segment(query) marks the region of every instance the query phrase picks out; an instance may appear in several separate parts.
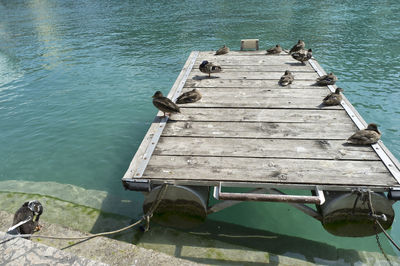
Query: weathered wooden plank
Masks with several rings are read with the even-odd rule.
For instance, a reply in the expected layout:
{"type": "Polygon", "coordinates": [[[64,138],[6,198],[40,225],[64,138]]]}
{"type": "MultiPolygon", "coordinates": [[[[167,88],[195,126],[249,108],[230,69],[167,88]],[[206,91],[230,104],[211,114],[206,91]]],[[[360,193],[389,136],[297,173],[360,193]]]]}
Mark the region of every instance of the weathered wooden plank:
{"type": "MultiPolygon", "coordinates": [[[[261,50],[254,51],[250,51],[230,50],[229,54],[219,55],[215,57],[237,56],[262,56],[266,55],[266,51],[266,49],[259,49],[261,50]]],[[[215,56],[215,52],[216,51],[200,51],[200,56],[215,56]]],[[[282,52],[281,54],[277,55],[267,55],[268,56],[285,56],[289,54],[286,52],[282,52]]]]}
{"type": "Polygon", "coordinates": [[[370,161],[316,160],[276,159],[254,158],[216,157],[172,156],[160,156],[154,155],[149,164],[145,176],[150,179],[183,180],[221,181],[232,182],[288,183],[295,184],[317,184],[360,186],[393,186],[397,184],[393,178],[389,173],[381,161],[370,161]]]}
{"type": "Polygon", "coordinates": [[[343,110],[329,110],[323,109],[317,110],[295,109],[250,109],[228,108],[220,108],[216,109],[212,108],[190,108],[191,104],[187,104],[183,105],[180,105],[182,113],[174,114],[172,118],[174,120],[187,121],[211,121],[218,122],[222,121],[251,122],[284,122],[329,123],[334,122],[346,124],[354,124],[348,117],[347,113],[343,110]]]}
{"type": "MultiPolygon", "coordinates": [[[[244,101],[247,99],[255,100],[253,99],[272,98],[284,98],[288,97],[297,98],[316,98],[321,100],[330,93],[330,90],[325,87],[318,90],[311,88],[301,88],[294,90],[291,88],[285,87],[281,87],[265,88],[261,87],[257,88],[242,88],[238,87],[220,88],[211,88],[207,87],[201,88],[197,88],[203,96],[203,99],[214,98],[220,99],[221,98],[234,98],[237,102],[237,100],[244,101]]],[[[182,92],[186,92],[192,90],[192,88],[184,88],[182,92]]]]}
{"type": "Polygon", "coordinates": [[[212,96],[208,94],[204,95],[200,102],[190,103],[190,107],[213,107],[219,108],[223,107],[230,108],[228,107],[247,108],[285,108],[289,109],[293,108],[314,109],[342,109],[342,106],[322,106],[322,101],[323,97],[319,96],[315,97],[312,94],[301,97],[297,97],[290,95],[280,97],[272,93],[269,95],[265,94],[255,95],[244,94],[244,92],[233,95],[224,95],[224,93],[216,93],[212,96]]]}
{"type": "MultiPolygon", "coordinates": [[[[246,79],[250,80],[253,79],[270,80],[274,80],[278,81],[285,71],[279,72],[250,72],[252,71],[244,72],[240,72],[238,71],[232,72],[223,69],[223,71],[219,73],[211,74],[214,78],[234,80],[232,79],[246,79]]],[[[295,81],[300,80],[307,80],[314,81],[320,76],[315,72],[298,72],[293,74],[295,81]]],[[[191,74],[189,75],[189,79],[204,79],[206,76],[208,79],[208,74],[204,74],[198,70],[192,70],[191,74]]]]}
{"type": "MultiPolygon", "coordinates": [[[[211,87],[215,88],[234,87],[248,88],[249,87],[256,87],[281,88],[278,83],[278,80],[241,80],[235,79],[231,80],[214,77],[209,78],[204,76],[200,76],[186,80],[185,87],[193,88],[196,87],[211,87]]],[[[315,81],[309,80],[296,80],[287,87],[292,89],[303,88],[323,89],[327,88],[326,86],[322,87],[312,85],[315,84],[315,81]]]]}
{"type": "Polygon", "coordinates": [[[239,138],[283,138],[306,139],[328,139],[345,140],[356,131],[356,126],[353,124],[344,124],[335,122],[327,123],[275,123],[253,122],[213,122],[169,121],[163,133],[163,136],[181,136],[204,137],[216,137],[239,138]]]}
{"type": "Polygon", "coordinates": [[[306,72],[315,73],[315,70],[313,69],[308,65],[307,66],[301,65],[293,65],[295,64],[287,65],[262,65],[258,66],[250,65],[225,65],[227,64],[223,65],[223,71],[226,72],[241,72],[239,71],[246,72],[250,71],[253,72],[278,72],[282,73],[287,70],[291,71],[295,74],[299,72],[306,72]]]}
{"type": "Polygon", "coordinates": [[[374,151],[371,146],[356,146],[344,145],[343,141],[339,140],[303,140],[281,139],[249,139],[215,138],[170,137],[161,137],[154,154],[158,155],[179,156],[212,156],[235,157],[260,158],[283,158],[306,159],[320,159],[343,160],[380,160],[374,151]]]}
{"type": "Polygon", "coordinates": [[[265,55],[240,55],[242,56],[230,55],[229,54],[222,56],[208,55],[200,54],[196,61],[195,65],[200,65],[202,61],[206,60],[220,65],[228,64],[247,65],[276,65],[291,64],[298,65],[300,66],[304,64],[294,59],[288,55],[273,56],[265,55]]]}

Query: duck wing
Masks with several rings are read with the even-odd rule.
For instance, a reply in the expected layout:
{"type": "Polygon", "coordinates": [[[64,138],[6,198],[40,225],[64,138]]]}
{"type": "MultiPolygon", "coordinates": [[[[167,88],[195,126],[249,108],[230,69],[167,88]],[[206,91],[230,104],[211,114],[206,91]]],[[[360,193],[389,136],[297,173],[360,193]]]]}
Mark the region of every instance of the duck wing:
{"type": "Polygon", "coordinates": [[[192,103],[197,101],[201,99],[202,98],[201,94],[194,92],[191,91],[189,92],[184,93],[178,97],[176,102],[179,104],[192,103]]]}
{"type": "Polygon", "coordinates": [[[380,137],[380,134],[372,130],[360,130],[355,133],[350,137],[348,138],[348,142],[349,141],[356,144],[370,144],[374,143],[378,141],[380,137]]]}
{"type": "Polygon", "coordinates": [[[180,112],[180,108],[168,98],[164,97],[160,97],[158,98],[154,98],[153,100],[153,104],[160,110],[167,113],[175,113],[180,112]]]}
{"type": "Polygon", "coordinates": [[[216,73],[221,72],[222,68],[219,66],[213,64],[209,64],[207,65],[208,71],[208,73],[216,73]]]}
{"type": "Polygon", "coordinates": [[[331,93],[327,95],[323,100],[324,101],[325,101],[331,98],[334,93],[331,93]]]}

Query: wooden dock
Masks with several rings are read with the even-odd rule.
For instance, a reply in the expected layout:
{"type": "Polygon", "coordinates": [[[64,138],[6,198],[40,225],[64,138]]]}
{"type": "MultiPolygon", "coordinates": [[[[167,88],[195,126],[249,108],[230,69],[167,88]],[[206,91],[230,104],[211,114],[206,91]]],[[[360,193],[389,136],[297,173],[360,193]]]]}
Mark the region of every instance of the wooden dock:
{"type": "Polygon", "coordinates": [[[173,114],[169,120],[161,118],[162,112],[158,113],[122,180],[126,188],[139,191],[148,191],[156,185],[167,183],[176,185],[237,187],[311,189],[349,191],[355,188],[367,188],[377,192],[388,191],[395,188],[400,188],[400,167],[399,163],[381,141],[371,146],[360,146],[346,145],[346,139],[358,129],[366,127],[366,123],[345,97],[341,106],[326,107],[321,105],[323,98],[337,86],[313,86],[317,77],[326,73],[313,58],[304,65],[296,61],[285,53],[278,55],[266,55],[264,51],[233,51],[226,55],[216,56],[211,52],[192,52],[171,90],[168,97],[174,100],[183,92],[197,88],[203,95],[202,100],[196,103],[180,105],[182,114],[173,114]],[[223,71],[208,78],[206,74],[200,72],[198,67],[204,59],[221,66],[223,71]],[[278,81],[285,70],[291,70],[295,77],[294,83],[286,87],[279,86],[278,81]]]}

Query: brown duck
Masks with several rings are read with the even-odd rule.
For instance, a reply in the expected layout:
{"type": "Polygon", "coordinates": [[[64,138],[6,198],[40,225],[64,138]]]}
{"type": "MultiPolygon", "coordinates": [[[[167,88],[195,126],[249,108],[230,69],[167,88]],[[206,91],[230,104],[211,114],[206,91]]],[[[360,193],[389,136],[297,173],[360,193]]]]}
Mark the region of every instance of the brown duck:
{"type": "Polygon", "coordinates": [[[381,134],[378,130],[377,125],[373,123],[370,123],[367,128],[363,130],[359,130],[354,134],[350,137],[349,137],[347,141],[354,144],[361,145],[367,145],[376,143],[380,138],[381,134]]]}
{"type": "Polygon", "coordinates": [[[158,91],[152,96],[153,98],[153,102],[154,106],[164,113],[163,117],[165,117],[167,112],[168,113],[171,114],[176,113],[180,113],[180,108],[168,98],[163,96],[162,92],[158,91]]]}
{"type": "Polygon", "coordinates": [[[278,43],[276,46],[271,48],[267,50],[267,54],[280,54],[282,52],[282,48],[278,43]]]}
{"type": "Polygon", "coordinates": [[[304,65],[305,63],[303,62],[307,61],[312,58],[312,49],[308,49],[307,51],[303,50],[298,51],[291,54],[294,59],[303,63],[304,65]]]}
{"type": "Polygon", "coordinates": [[[323,99],[323,104],[329,106],[339,105],[340,104],[342,99],[342,95],[339,93],[344,91],[342,90],[344,89],[337,87],[339,88],[336,88],[335,92],[328,95],[323,99]]]}
{"type": "Polygon", "coordinates": [[[180,95],[177,99],[176,103],[181,104],[189,103],[193,103],[200,100],[202,97],[201,93],[196,89],[193,89],[193,90],[186,92],[180,95]]]}
{"type": "Polygon", "coordinates": [[[209,62],[206,60],[205,60],[200,64],[199,69],[201,72],[206,73],[210,76],[211,73],[216,73],[221,72],[222,68],[219,66],[212,64],[214,63],[209,62]]]}
{"type": "Polygon", "coordinates": [[[225,44],[224,46],[220,48],[216,51],[215,55],[221,55],[229,53],[230,50],[229,47],[228,48],[225,44]]]}
{"type": "Polygon", "coordinates": [[[294,77],[290,71],[288,70],[286,70],[284,74],[280,79],[278,83],[282,86],[286,86],[292,83],[294,79],[294,77]]]}
{"type": "Polygon", "coordinates": [[[334,85],[337,80],[338,80],[336,76],[331,72],[332,73],[330,73],[326,75],[320,76],[322,77],[317,78],[316,83],[317,85],[322,86],[330,85],[334,85]]]}
{"type": "Polygon", "coordinates": [[[291,54],[295,52],[297,52],[304,49],[305,45],[304,41],[300,40],[298,40],[297,44],[296,44],[290,49],[289,54],[291,54]]]}

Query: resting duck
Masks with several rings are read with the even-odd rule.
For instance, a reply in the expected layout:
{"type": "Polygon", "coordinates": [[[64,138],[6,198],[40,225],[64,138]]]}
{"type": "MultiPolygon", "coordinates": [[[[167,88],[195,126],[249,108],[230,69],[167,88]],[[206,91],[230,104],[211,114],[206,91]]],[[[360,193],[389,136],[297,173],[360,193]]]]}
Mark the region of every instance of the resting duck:
{"type": "Polygon", "coordinates": [[[166,115],[166,113],[172,114],[175,113],[180,113],[180,108],[168,98],[163,96],[162,92],[158,91],[152,96],[153,98],[153,102],[154,106],[164,113],[164,118],[166,115]]]}
{"type": "Polygon", "coordinates": [[[286,70],[284,74],[280,79],[278,83],[282,86],[286,86],[292,83],[294,79],[294,77],[290,71],[288,70],[286,70]]]}
{"type": "Polygon", "coordinates": [[[211,73],[216,73],[221,72],[222,68],[219,66],[212,64],[214,63],[209,62],[206,60],[204,60],[199,67],[199,70],[204,73],[206,73],[210,76],[211,73]]]}
{"type": "Polygon", "coordinates": [[[18,209],[14,215],[13,222],[13,227],[9,228],[7,233],[14,234],[32,234],[37,231],[40,231],[41,227],[38,222],[41,214],[43,213],[43,207],[40,202],[36,200],[31,200],[33,201],[26,202],[18,209]]]}
{"type": "Polygon", "coordinates": [[[278,43],[276,46],[271,48],[267,50],[267,54],[280,54],[282,52],[282,48],[278,43]]]}
{"type": "Polygon", "coordinates": [[[297,44],[296,44],[290,49],[289,54],[292,54],[293,53],[301,50],[304,49],[305,45],[304,41],[300,40],[298,40],[297,44]]]}
{"type": "Polygon", "coordinates": [[[216,51],[215,55],[221,55],[226,54],[230,51],[229,46],[228,48],[225,44],[224,46],[220,48],[216,51]]]}
{"type": "Polygon", "coordinates": [[[200,92],[196,89],[193,89],[193,90],[186,92],[180,95],[177,99],[176,103],[180,104],[191,103],[198,101],[202,98],[202,96],[200,92]]]}
{"type": "Polygon", "coordinates": [[[367,128],[363,130],[359,130],[354,134],[350,137],[349,137],[347,141],[358,145],[367,145],[375,143],[380,139],[381,135],[381,134],[378,130],[377,125],[373,123],[370,123],[367,128]]]}
{"type": "Polygon", "coordinates": [[[334,93],[331,93],[324,98],[323,101],[324,105],[330,106],[339,105],[342,99],[342,95],[339,93],[344,91],[343,89],[338,87],[335,91],[334,93]]]}
{"type": "Polygon", "coordinates": [[[307,61],[312,58],[312,50],[311,48],[306,51],[305,50],[301,50],[297,52],[291,54],[294,59],[303,63],[304,65],[305,63],[303,62],[307,61]]]}
{"type": "Polygon", "coordinates": [[[320,77],[316,79],[316,84],[322,86],[330,85],[334,85],[337,80],[338,80],[336,76],[335,76],[332,72],[328,74],[320,77]]]}

